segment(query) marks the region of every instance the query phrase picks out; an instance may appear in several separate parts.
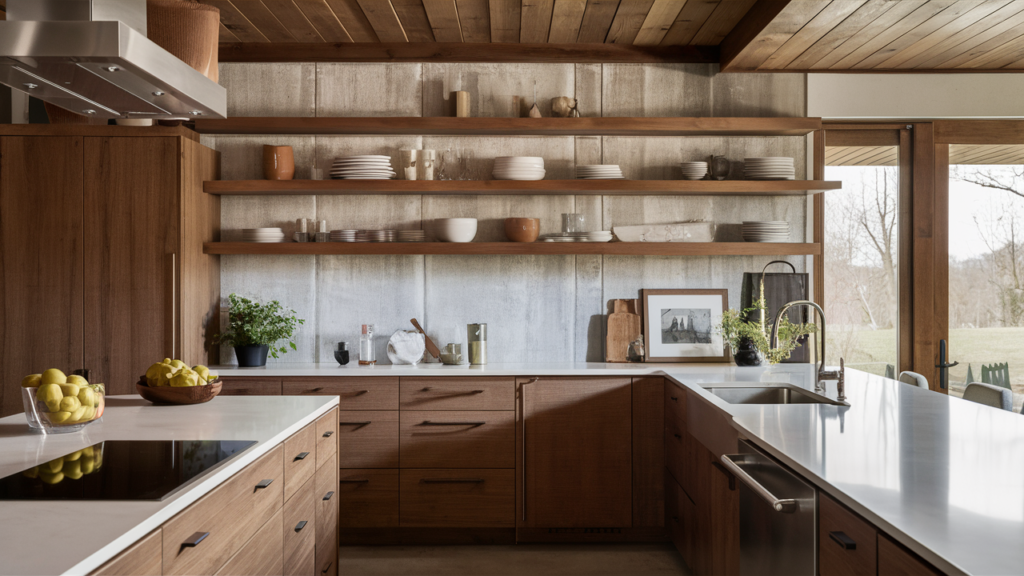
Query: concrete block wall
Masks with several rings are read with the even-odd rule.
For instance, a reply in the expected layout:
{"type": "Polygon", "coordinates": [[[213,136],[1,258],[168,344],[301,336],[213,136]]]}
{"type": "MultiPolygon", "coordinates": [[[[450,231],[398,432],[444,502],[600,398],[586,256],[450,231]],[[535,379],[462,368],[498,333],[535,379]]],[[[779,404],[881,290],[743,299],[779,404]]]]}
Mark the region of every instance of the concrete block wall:
{"type": "MultiPolygon", "coordinates": [[[[482,256],[222,256],[222,297],[234,292],[251,297],[279,300],[307,320],[297,336],[298,351],[286,354],[277,362],[333,362],[332,350],[338,341],[357,342],[360,323],[377,325],[377,361],[387,363],[386,341],[396,329],[410,329],[409,318],[417,318],[438,344],[466,341],[466,323],[487,322],[490,362],[603,361],[605,304],[609,299],[637,297],[641,288],[728,288],[730,306],[738,307],[742,272],[758,271],[772,258],[752,257],[482,256]]],[[[533,99],[534,84],[542,114],[549,115],[552,96],[576,96],[583,116],[805,116],[805,76],[800,74],[718,74],[714,65],[544,64],[221,64],[220,80],[227,89],[230,116],[444,116],[448,91],[459,89],[471,92],[473,116],[513,116],[512,95],[533,99]]],[[[475,217],[481,220],[477,241],[503,241],[502,219],[515,216],[541,218],[542,233],[559,231],[561,212],[585,212],[592,229],[609,230],[616,225],[711,219],[719,224],[719,240],[735,240],[742,220],[789,220],[793,228],[793,241],[804,241],[808,229],[809,203],[805,198],[560,196],[442,196],[356,196],[222,197],[223,238],[230,241],[242,227],[282,226],[289,234],[299,216],[326,219],[330,228],[418,228],[437,217],[475,217]]],[[[312,166],[327,171],[336,155],[349,154],[389,154],[397,168],[401,148],[436,149],[449,179],[489,179],[494,156],[521,155],[544,156],[548,179],[572,178],[576,164],[619,163],[628,179],[678,179],[678,162],[722,154],[734,161],[733,178],[740,178],[744,156],[794,156],[799,179],[804,177],[808,146],[806,137],[735,138],[356,136],[203,136],[203,143],[221,151],[223,179],[261,179],[262,144],[291,145],[296,153],[296,178],[309,178],[312,166]]],[[[800,270],[807,270],[809,258],[788,258],[800,270]]],[[[233,351],[223,350],[223,363],[234,362],[233,351]]]]}

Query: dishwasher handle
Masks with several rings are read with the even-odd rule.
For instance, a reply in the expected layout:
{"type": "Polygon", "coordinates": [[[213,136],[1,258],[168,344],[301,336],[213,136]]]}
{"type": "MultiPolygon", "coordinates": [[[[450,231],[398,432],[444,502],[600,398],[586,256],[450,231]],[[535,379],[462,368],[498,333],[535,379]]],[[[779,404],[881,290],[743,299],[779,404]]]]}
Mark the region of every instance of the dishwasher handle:
{"type": "Polygon", "coordinates": [[[732,455],[721,455],[722,464],[728,469],[739,479],[772,506],[775,511],[782,513],[791,513],[796,512],[798,505],[797,500],[793,499],[779,499],[763,486],[748,473],[743,468],[741,464],[744,457],[741,453],[732,455]],[[740,460],[738,463],[734,458],[740,460]]]}

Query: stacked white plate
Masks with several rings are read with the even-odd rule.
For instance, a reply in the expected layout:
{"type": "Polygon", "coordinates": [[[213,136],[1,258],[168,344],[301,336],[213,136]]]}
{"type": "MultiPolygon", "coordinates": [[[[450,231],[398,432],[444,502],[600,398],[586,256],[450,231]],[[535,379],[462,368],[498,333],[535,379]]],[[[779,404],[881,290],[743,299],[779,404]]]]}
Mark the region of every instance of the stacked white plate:
{"type": "Polygon", "coordinates": [[[544,160],[540,157],[499,157],[494,160],[493,178],[500,180],[520,180],[525,181],[542,180],[546,173],[544,167],[544,160]]]}
{"type": "Polygon", "coordinates": [[[360,232],[365,235],[365,242],[394,242],[396,239],[396,230],[365,230],[360,232]]]}
{"type": "Polygon", "coordinates": [[[613,236],[612,231],[594,231],[587,233],[587,241],[594,242],[608,242],[612,240],[613,236]]]}
{"type": "Polygon", "coordinates": [[[425,232],[422,230],[399,230],[397,233],[397,242],[425,242],[425,232]]]}
{"type": "Polygon", "coordinates": [[[281,228],[256,228],[254,229],[243,229],[242,233],[243,241],[246,242],[271,243],[284,242],[285,234],[281,228]]]}
{"type": "Polygon", "coordinates": [[[708,171],[708,166],[707,162],[696,161],[698,162],[683,162],[680,164],[682,172],[683,179],[688,180],[700,180],[704,178],[708,171]]]}
{"type": "Polygon", "coordinates": [[[593,231],[591,232],[565,233],[554,233],[541,236],[540,239],[545,242],[608,242],[612,240],[613,236],[612,232],[608,231],[593,231]]]}
{"type": "Polygon", "coordinates": [[[785,221],[744,221],[742,224],[742,235],[744,240],[748,242],[788,242],[790,238],[790,224],[785,221]]]}
{"type": "Polygon", "coordinates": [[[330,174],[333,179],[390,179],[396,176],[391,164],[391,157],[382,155],[356,155],[350,156],[337,157],[332,166],[330,174]]]}
{"type": "Polygon", "coordinates": [[[576,175],[578,179],[622,179],[624,178],[619,165],[582,165],[576,167],[576,175]]]}
{"type": "Polygon", "coordinates": [[[744,172],[745,178],[752,180],[795,180],[795,174],[794,159],[789,157],[761,157],[757,158],[746,158],[744,162],[744,172]]]}
{"type": "Polygon", "coordinates": [[[336,242],[354,242],[357,240],[358,230],[332,230],[330,233],[330,240],[336,242]]]}

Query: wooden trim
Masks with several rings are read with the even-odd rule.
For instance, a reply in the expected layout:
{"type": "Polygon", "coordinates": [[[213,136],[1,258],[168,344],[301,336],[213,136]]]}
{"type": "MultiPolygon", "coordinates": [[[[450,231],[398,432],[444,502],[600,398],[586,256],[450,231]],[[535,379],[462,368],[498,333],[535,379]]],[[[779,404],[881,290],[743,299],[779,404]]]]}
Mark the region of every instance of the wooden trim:
{"type": "MultiPolygon", "coordinates": [[[[812,207],[813,229],[813,242],[821,247],[822,256],[815,258],[813,264],[813,281],[814,289],[813,300],[824,308],[825,304],[825,260],[824,253],[825,243],[824,232],[825,210],[825,198],[819,195],[814,195],[812,207]]],[[[813,136],[812,151],[813,167],[812,172],[815,179],[824,178],[825,168],[825,145],[828,134],[826,130],[817,130],[813,136]]]]}
{"type": "Polygon", "coordinates": [[[1024,120],[943,120],[933,122],[935,144],[974,144],[989,145],[1012,144],[1024,144],[1024,120]]]}
{"type": "Polygon", "coordinates": [[[931,372],[914,371],[924,374],[933,374],[929,377],[930,389],[949,394],[948,381],[946,390],[940,387],[938,364],[939,340],[948,340],[949,336],[949,158],[949,144],[935,143],[932,148],[934,166],[933,187],[934,201],[932,231],[932,247],[933,293],[931,315],[931,338],[934,360],[930,365],[917,367],[922,368],[931,367],[931,372]]]}
{"type": "Polygon", "coordinates": [[[720,72],[734,71],[733,64],[740,59],[742,54],[786,7],[791,0],[758,0],[741,20],[725,38],[720,45],[720,72]]]}
{"type": "Polygon", "coordinates": [[[899,172],[898,239],[898,320],[897,333],[899,350],[898,355],[899,372],[913,369],[914,317],[913,310],[914,295],[913,274],[913,241],[914,233],[913,142],[912,131],[905,128],[899,132],[899,153],[898,168],[899,172]]]}
{"type": "Polygon", "coordinates": [[[825,146],[896,146],[900,144],[900,135],[898,129],[870,129],[866,130],[827,130],[825,146]]]}
{"type": "Polygon", "coordinates": [[[219,48],[219,62],[271,62],[282,63],[305,62],[365,62],[496,63],[718,63],[719,51],[716,46],[647,46],[605,43],[567,44],[420,42],[382,43],[372,42],[348,43],[243,43],[220,43],[219,48]]]}
{"type": "Polygon", "coordinates": [[[900,123],[884,122],[874,122],[859,120],[846,121],[838,120],[829,120],[831,121],[823,122],[823,128],[828,131],[855,130],[899,130],[906,129],[908,123],[904,122],[900,123]]]}
{"type": "Polygon", "coordinates": [[[808,181],[798,180],[786,181],[716,180],[575,180],[512,181],[506,180],[461,181],[357,180],[262,180],[208,181],[204,183],[205,193],[221,195],[370,195],[376,194],[505,195],[571,194],[576,195],[708,195],[723,194],[745,196],[807,195],[841,188],[841,182],[808,181]]]}
{"type": "Polygon", "coordinates": [[[345,242],[305,243],[286,242],[282,243],[210,242],[204,244],[204,254],[318,255],[580,255],[663,255],[686,256],[740,256],[821,255],[821,246],[813,243],[757,243],[735,242],[691,243],[681,242],[645,242],[633,243],[619,242],[597,243],[592,242],[560,243],[473,242],[465,243],[432,242],[414,243],[349,243],[345,242]]]}
{"type": "Polygon", "coordinates": [[[185,126],[167,127],[162,126],[142,127],[99,125],[58,124],[0,124],[0,136],[70,136],[93,137],[184,137],[199,143],[199,134],[185,126]]]}
{"type": "Polygon", "coordinates": [[[937,382],[938,322],[935,316],[937,299],[936,258],[939,252],[948,253],[948,246],[938,246],[934,228],[939,225],[936,210],[936,168],[935,157],[936,147],[934,143],[932,123],[915,124],[914,133],[913,172],[913,245],[912,249],[913,315],[913,370],[923,375],[931,382],[937,382]]]}
{"type": "Polygon", "coordinates": [[[645,136],[802,136],[821,128],[821,118],[632,117],[536,118],[371,117],[238,117],[221,120],[201,119],[196,120],[196,132],[209,134],[402,135],[469,135],[492,136],[514,135],[645,136]]]}

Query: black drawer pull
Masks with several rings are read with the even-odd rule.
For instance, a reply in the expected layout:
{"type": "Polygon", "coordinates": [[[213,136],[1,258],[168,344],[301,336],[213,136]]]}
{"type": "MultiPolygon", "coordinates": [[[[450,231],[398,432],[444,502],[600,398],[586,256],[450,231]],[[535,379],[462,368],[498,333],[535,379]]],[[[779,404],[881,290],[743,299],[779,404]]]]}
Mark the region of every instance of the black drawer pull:
{"type": "Polygon", "coordinates": [[[273,479],[263,479],[254,487],[257,489],[263,489],[269,487],[273,481],[273,479]]]}
{"type": "Polygon", "coordinates": [[[343,483],[368,483],[370,479],[342,479],[338,482],[343,483]]]}
{"type": "Polygon", "coordinates": [[[312,393],[316,393],[321,391],[325,388],[321,387],[316,387],[311,390],[312,393]]]}
{"type": "Polygon", "coordinates": [[[297,461],[305,459],[310,453],[308,452],[302,452],[296,456],[293,461],[297,461]]]}
{"type": "Polygon", "coordinates": [[[362,422],[339,422],[340,426],[353,426],[357,428],[357,429],[371,424],[373,421],[366,421],[362,422]]]}
{"type": "Polygon", "coordinates": [[[677,523],[679,523],[679,521],[678,516],[672,516],[672,520],[677,523]]]}
{"type": "Polygon", "coordinates": [[[295,527],[295,532],[299,532],[307,525],[307,521],[304,520],[299,522],[298,523],[295,527]]]}
{"type": "Polygon", "coordinates": [[[334,491],[330,491],[323,497],[323,501],[328,501],[333,497],[334,493],[334,491]]]}
{"type": "Polygon", "coordinates": [[[674,432],[673,436],[678,440],[681,440],[682,438],[683,437],[679,434],[675,434],[674,432]]]}
{"type": "Polygon", "coordinates": [[[486,422],[470,422],[466,421],[462,422],[444,422],[424,421],[419,425],[424,426],[466,426],[477,427],[481,426],[486,425],[486,422]]]}
{"type": "Polygon", "coordinates": [[[359,390],[351,393],[351,395],[356,396],[362,395],[367,393],[370,391],[368,390],[359,390]]]}
{"type": "Polygon", "coordinates": [[[675,402],[678,402],[678,397],[672,396],[670,396],[670,399],[675,402]]]}
{"type": "Polygon", "coordinates": [[[181,548],[190,547],[195,547],[211,534],[208,532],[196,532],[181,544],[181,548]]]}
{"type": "Polygon", "coordinates": [[[472,483],[477,484],[486,482],[485,480],[480,478],[423,478],[419,481],[422,483],[429,484],[452,483],[472,483]]]}
{"type": "Polygon", "coordinates": [[[327,431],[321,436],[325,438],[326,438],[330,437],[333,433],[333,431],[327,431]]]}
{"type": "MultiPolygon", "coordinates": [[[[451,396],[464,395],[471,395],[480,394],[485,392],[485,390],[473,390],[469,391],[452,391],[445,394],[451,396]]],[[[419,391],[424,392],[429,392],[435,390],[430,387],[425,387],[419,391]]]]}
{"type": "Polygon", "coordinates": [[[833,531],[829,533],[830,538],[838,544],[845,550],[856,550],[856,542],[848,536],[843,531],[833,531]]]}
{"type": "Polygon", "coordinates": [[[326,574],[333,564],[333,561],[332,561],[327,564],[327,565],[321,572],[322,574],[326,574]]]}

